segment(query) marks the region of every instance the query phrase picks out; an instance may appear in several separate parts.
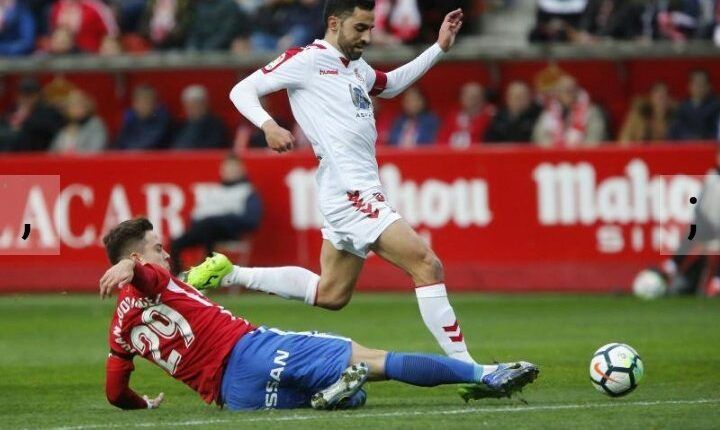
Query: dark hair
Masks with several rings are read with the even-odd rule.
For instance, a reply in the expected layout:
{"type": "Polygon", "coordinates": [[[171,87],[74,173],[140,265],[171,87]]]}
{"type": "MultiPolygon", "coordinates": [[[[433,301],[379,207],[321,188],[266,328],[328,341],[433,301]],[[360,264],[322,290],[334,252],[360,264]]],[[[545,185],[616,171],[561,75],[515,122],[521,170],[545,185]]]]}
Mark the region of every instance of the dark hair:
{"type": "Polygon", "coordinates": [[[327,21],[330,16],[342,17],[353,14],[356,7],[365,10],[370,11],[374,10],[375,4],[375,0],[326,0],[323,16],[323,22],[327,27],[327,21]]]}
{"type": "Polygon", "coordinates": [[[137,218],[128,220],[122,222],[112,229],[104,236],[103,241],[109,259],[112,264],[119,262],[132,248],[136,247],[138,243],[144,240],[146,232],[154,229],[152,224],[147,218],[137,218]]]}

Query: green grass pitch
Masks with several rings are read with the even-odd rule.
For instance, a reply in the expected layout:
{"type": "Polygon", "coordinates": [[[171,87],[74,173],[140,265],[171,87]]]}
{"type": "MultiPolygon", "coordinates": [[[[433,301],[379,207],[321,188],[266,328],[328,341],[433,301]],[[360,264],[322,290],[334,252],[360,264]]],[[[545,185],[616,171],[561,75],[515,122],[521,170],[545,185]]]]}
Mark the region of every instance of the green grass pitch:
{"type": "MultiPolygon", "coordinates": [[[[683,298],[644,303],[630,297],[591,296],[455,294],[452,299],[471,350],[478,361],[526,359],[542,367],[539,379],[523,391],[527,406],[518,400],[495,399],[464,404],[453,387],[419,388],[388,382],[369,385],[367,407],[353,412],[317,412],[309,410],[234,413],[205,405],[196,394],[149,363],[138,359],[131,384],[140,393],[154,395],[163,390],[167,398],[161,409],[124,412],[111,407],[104,398],[104,364],[107,353],[106,336],[113,303],[89,295],[19,296],[0,297],[0,429],[95,429],[262,428],[317,429],[391,428],[454,429],[504,428],[511,429],[595,429],[620,428],[657,429],[707,429],[720,427],[720,301],[683,298]],[[638,389],[625,398],[611,399],[594,390],[588,378],[589,358],[596,348],[611,341],[625,342],[636,348],[645,362],[646,374],[638,389]]],[[[363,345],[391,350],[441,352],[421,321],[413,295],[357,295],[346,309],[333,313],[267,296],[243,294],[214,296],[222,305],[253,322],[291,330],[324,330],[349,336],[363,345]]]]}

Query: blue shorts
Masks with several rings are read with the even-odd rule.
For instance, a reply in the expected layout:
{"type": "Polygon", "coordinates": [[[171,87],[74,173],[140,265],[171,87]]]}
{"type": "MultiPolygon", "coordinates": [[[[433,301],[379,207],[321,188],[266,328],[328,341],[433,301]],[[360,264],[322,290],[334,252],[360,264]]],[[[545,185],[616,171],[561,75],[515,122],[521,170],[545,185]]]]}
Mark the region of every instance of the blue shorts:
{"type": "Polygon", "coordinates": [[[273,328],[259,327],[241,338],[233,348],[224,372],[221,388],[221,402],[231,410],[252,409],[282,409],[307,407],[313,394],[336,382],[349,364],[352,349],[350,339],[317,332],[287,332],[273,328]]]}

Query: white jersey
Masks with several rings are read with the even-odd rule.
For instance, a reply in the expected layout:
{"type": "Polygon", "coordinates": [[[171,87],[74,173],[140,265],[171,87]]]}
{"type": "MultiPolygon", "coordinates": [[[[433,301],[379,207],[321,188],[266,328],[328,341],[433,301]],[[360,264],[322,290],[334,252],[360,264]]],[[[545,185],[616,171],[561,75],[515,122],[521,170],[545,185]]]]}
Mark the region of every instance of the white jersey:
{"type": "Polygon", "coordinates": [[[309,140],[320,163],[317,180],[321,199],[332,194],[379,189],[381,187],[375,149],[377,135],[371,95],[390,97],[402,91],[423,74],[436,62],[443,50],[436,44],[412,62],[388,74],[374,70],[363,58],[351,62],[329,43],[323,40],[316,40],[313,44],[300,48],[290,49],[268,65],[254,73],[236,86],[231,93],[231,98],[238,110],[259,127],[271,117],[254,103],[257,97],[287,88],[293,115],[309,140]],[[255,97],[248,97],[248,92],[255,92],[255,97]]]}
{"type": "Polygon", "coordinates": [[[262,74],[258,87],[259,92],[268,93],[286,87],[294,117],[311,143],[316,156],[320,162],[317,181],[322,191],[329,191],[326,187],[336,185],[344,191],[366,190],[380,186],[375,148],[377,133],[370,95],[376,95],[384,90],[387,79],[384,73],[376,71],[363,60],[347,61],[330,43],[320,40],[309,46],[290,50],[256,73],[262,74]]]}

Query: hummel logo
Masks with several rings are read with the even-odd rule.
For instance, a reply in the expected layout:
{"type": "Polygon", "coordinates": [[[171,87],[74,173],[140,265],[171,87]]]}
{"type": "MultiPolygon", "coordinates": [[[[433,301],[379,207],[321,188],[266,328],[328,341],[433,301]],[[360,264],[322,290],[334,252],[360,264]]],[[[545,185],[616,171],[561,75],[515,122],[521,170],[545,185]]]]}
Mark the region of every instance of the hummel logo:
{"type": "Polygon", "coordinates": [[[329,70],[320,69],[320,75],[339,75],[339,71],[336,69],[327,69],[329,70]]]}

